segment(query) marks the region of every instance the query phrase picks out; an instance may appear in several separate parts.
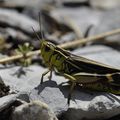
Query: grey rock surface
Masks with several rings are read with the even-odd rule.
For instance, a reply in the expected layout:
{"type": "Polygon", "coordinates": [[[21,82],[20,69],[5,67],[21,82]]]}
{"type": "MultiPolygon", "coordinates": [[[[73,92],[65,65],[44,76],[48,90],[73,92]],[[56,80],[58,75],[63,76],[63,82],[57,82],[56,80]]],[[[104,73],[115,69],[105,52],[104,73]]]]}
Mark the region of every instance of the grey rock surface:
{"type": "MultiPolygon", "coordinates": [[[[76,107],[73,104],[64,115],[65,117],[65,119],[70,120],[84,120],[82,119],[89,120],[93,120],[91,119],[100,120],[107,119],[113,116],[118,115],[120,114],[120,97],[112,95],[113,94],[108,94],[102,93],[104,94],[96,94],[95,96],[95,94],[91,97],[90,95],[89,99],[87,98],[86,97],[84,93],[83,97],[80,97],[83,99],[81,99],[76,107]]],[[[81,93],[80,96],[82,95],[81,93]]]]}
{"type": "Polygon", "coordinates": [[[15,102],[17,95],[15,94],[11,94],[13,95],[8,95],[0,98],[0,112],[5,109],[9,107],[13,102],[15,102]]]}
{"type": "Polygon", "coordinates": [[[6,85],[9,85],[11,89],[11,91],[18,91],[23,92],[21,91],[26,91],[28,92],[34,88],[39,85],[40,81],[41,75],[46,69],[42,67],[35,65],[31,65],[30,67],[26,68],[25,69],[26,73],[22,75],[19,77],[16,76],[18,75],[14,73],[17,73],[20,68],[20,67],[17,66],[17,67],[4,68],[0,70],[0,75],[4,81],[6,85]]]}
{"type": "Polygon", "coordinates": [[[62,9],[60,8],[53,10],[50,12],[52,17],[54,18],[61,23],[64,23],[68,25],[68,27],[71,23],[71,21],[73,25],[74,23],[74,26],[78,26],[76,28],[78,29],[79,27],[79,31],[84,35],[87,31],[89,27],[93,26],[98,25],[100,19],[102,14],[103,14],[103,12],[99,10],[94,11],[94,10],[91,9],[86,7],[81,7],[83,8],[73,8],[75,9],[69,8],[62,8],[62,9]]]}
{"type": "Polygon", "coordinates": [[[84,4],[88,4],[88,0],[73,0],[75,1],[71,0],[61,0],[63,1],[56,0],[56,4],[59,8],[61,6],[59,5],[66,6],[82,6],[84,4]]]}
{"type": "Polygon", "coordinates": [[[14,0],[8,1],[10,0],[6,0],[3,2],[3,6],[16,7],[16,6],[19,7],[35,7],[39,8],[44,6],[45,5],[49,3],[53,3],[53,0],[43,0],[45,1],[41,0],[34,0],[36,1],[30,0],[23,0],[17,1],[19,0],[14,0]]]}
{"type": "Polygon", "coordinates": [[[0,97],[2,97],[9,94],[9,89],[10,91],[9,86],[6,86],[3,81],[1,77],[0,78],[0,97]]]}
{"type": "Polygon", "coordinates": [[[63,0],[63,2],[74,2],[72,3],[82,2],[80,3],[85,2],[89,0],[73,0],[75,1],[69,0],[63,0]]]}
{"type": "Polygon", "coordinates": [[[113,8],[120,7],[120,1],[118,0],[90,0],[90,3],[92,7],[104,9],[109,9],[113,8]]]}
{"type": "MultiPolygon", "coordinates": [[[[70,102],[70,106],[67,105],[67,100],[70,87],[66,82],[66,84],[62,84],[62,83],[67,81],[65,78],[57,75],[53,74],[52,81],[48,81],[48,76],[49,74],[44,77],[44,83],[41,85],[39,85],[41,76],[44,71],[46,71],[46,69],[36,65],[30,65],[32,66],[28,67],[25,75],[22,75],[19,79],[15,74],[13,77],[13,75],[19,67],[15,67],[6,69],[1,69],[0,74],[0,75],[4,80],[4,82],[8,85],[10,85],[11,90],[16,91],[26,91],[28,94],[30,102],[31,101],[35,100],[39,100],[48,104],[50,108],[54,111],[56,115],[60,115],[63,112],[65,112],[65,117],[69,120],[80,120],[84,118],[99,119],[97,118],[101,119],[103,118],[105,119],[120,114],[120,96],[117,96],[109,93],[89,91],[78,88],[75,89],[72,95],[72,98],[70,102]]],[[[117,67],[119,68],[120,56],[119,52],[116,51],[108,47],[95,45],[97,46],[94,46],[76,49],[73,53],[79,55],[104,63],[108,64],[112,66],[117,67]],[[112,57],[117,56],[117,58],[113,59],[111,59],[111,55],[112,57]]]]}
{"type": "MultiPolygon", "coordinates": [[[[99,92],[89,91],[81,89],[75,89],[72,95],[72,100],[71,98],[70,106],[67,105],[67,99],[70,87],[66,84],[61,85],[61,83],[66,81],[66,79],[62,77],[55,75],[54,75],[52,79],[52,81],[48,81],[48,77],[47,80],[45,76],[44,81],[44,83],[31,91],[30,96],[30,100],[40,100],[48,104],[58,116],[61,112],[66,111],[64,115],[67,120],[81,120],[86,118],[87,119],[106,119],[116,115],[120,114],[120,96],[114,95],[109,93],[99,92]]],[[[120,60],[120,53],[108,47],[97,45],[94,46],[92,46],[83,48],[73,51],[74,54],[81,55],[87,58],[94,60],[110,65],[114,67],[120,68],[119,64],[120,60]],[[112,58],[111,60],[111,56],[117,56],[117,58],[113,60],[112,58]]]]}
{"type": "Polygon", "coordinates": [[[23,91],[21,93],[20,91],[17,95],[17,99],[27,102],[30,102],[29,96],[29,92],[25,91],[27,92],[23,91]]]}
{"type": "Polygon", "coordinates": [[[73,51],[73,54],[75,54],[79,56],[79,55],[87,58],[93,60],[109,65],[113,67],[115,67],[119,69],[120,69],[120,53],[118,51],[106,46],[102,45],[92,45],[94,46],[90,46],[83,48],[79,48],[73,51]]]}
{"type": "Polygon", "coordinates": [[[57,118],[52,111],[47,105],[47,104],[44,103],[39,101],[32,101],[34,102],[24,104],[15,108],[15,109],[12,116],[12,120],[58,120],[57,118]]]}
{"type": "Polygon", "coordinates": [[[12,120],[11,119],[12,112],[15,107],[25,103],[26,102],[16,98],[20,95],[14,94],[10,94],[12,95],[7,95],[3,97],[0,98],[0,120],[10,120],[8,119],[12,120]]]}
{"type": "Polygon", "coordinates": [[[17,1],[19,0],[14,0],[8,1],[10,0],[5,0],[2,5],[3,6],[16,7],[16,6],[19,7],[29,7],[40,8],[38,9],[45,7],[43,6],[49,5],[54,6],[54,5],[59,7],[63,4],[68,3],[72,3],[74,4],[77,3],[75,4],[80,3],[78,4],[82,3],[85,3],[89,0],[73,0],[75,1],[69,0],[61,0],[63,1],[55,0],[34,0],[36,1],[30,0],[23,0],[17,1]]]}
{"type": "Polygon", "coordinates": [[[42,100],[40,101],[44,102],[49,105],[51,109],[55,112],[56,115],[58,115],[67,110],[68,108],[67,102],[67,98],[69,90],[69,87],[67,86],[62,86],[58,83],[64,82],[66,81],[65,78],[57,76],[53,76],[53,77],[52,81],[48,81],[48,79],[43,79],[45,80],[44,83],[33,90],[31,91],[30,96],[29,95],[31,101],[36,100],[42,100]]]}
{"type": "Polygon", "coordinates": [[[30,39],[30,37],[29,37],[25,34],[19,30],[11,29],[12,28],[7,28],[3,31],[9,36],[11,36],[11,38],[16,40],[16,41],[20,40],[18,41],[28,42],[30,39]]]}
{"type": "Polygon", "coordinates": [[[14,10],[4,9],[1,8],[0,11],[0,21],[1,25],[9,27],[11,27],[19,29],[26,33],[30,34],[33,33],[32,27],[37,31],[39,31],[39,26],[38,22],[37,22],[34,20],[26,16],[21,14],[14,10]]]}
{"type": "MultiPolygon", "coordinates": [[[[120,27],[120,21],[119,23],[120,17],[120,9],[119,8],[115,8],[117,9],[114,9],[104,12],[103,15],[102,15],[100,20],[98,24],[96,25],[91,29],[89,34],[90,36],[95,35],[102,33],[103,33],[117,29],[119,29],[120,27]]],[[[105,40],[110,41],[116,42],[120,43],[120,36],[118,33],[117,35],[111,36],[104,38],[105,40]]]]}

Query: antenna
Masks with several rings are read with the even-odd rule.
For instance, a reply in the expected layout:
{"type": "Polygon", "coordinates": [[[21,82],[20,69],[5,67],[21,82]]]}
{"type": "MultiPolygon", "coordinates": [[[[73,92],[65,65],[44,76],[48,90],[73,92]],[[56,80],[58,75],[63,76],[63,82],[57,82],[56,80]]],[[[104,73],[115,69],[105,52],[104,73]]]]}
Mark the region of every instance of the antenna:
{"type": "Polygon", "coordinates": [[[32,28],[32,29],[39,41],[41,39],[33,27],[32,28]]]}
{"type": "Polygon", "coordinates": [[[39,25],[41,34],[42,40],[44,39],[44,35],[42,31],[42,20],[41,16],[42,18],[42,14],[43,13],[39,12],[39,25]]]}
{"type": "Polygon", "coordinates": [[[42,19],[41,19],[41,16],[42,16],[41,12],[39,12],[39,27],[40,27],[40,32],[41,32],[41,38],[38,33],[35,31],[35,29],[32,27],[32,29],[35,34],[38,40],[43,40],[44,39],[44,36],[42,32],[42,25],[41,25],[42,24],[42,19]],[[42,39],[41,39],[42,38],[42,39]]]}

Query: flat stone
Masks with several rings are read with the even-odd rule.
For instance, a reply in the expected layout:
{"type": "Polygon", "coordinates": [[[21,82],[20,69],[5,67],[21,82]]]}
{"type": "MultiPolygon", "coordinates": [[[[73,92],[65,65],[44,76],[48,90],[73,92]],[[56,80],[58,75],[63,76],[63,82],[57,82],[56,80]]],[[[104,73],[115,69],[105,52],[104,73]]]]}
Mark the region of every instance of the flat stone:
{"type": "Polygon", "coordinates": [[[11,2],[8,0],[6,0],[2,2],[2,6],[15,7],[40,7],[49,2],[53,2],[50,0],[44,0],[46,1],[38,0],[34,1],[30,0],[21,0],[19,1],[15,0],[11,0],[11,2]]]}
{"type": "Polygon", "coordinates": [[[3,81],[1,77],[0,78],[0,97],[2,97],[9,94],[9,89],[10,91],[9,86],[6,86],[3,81]]]}
{"type": "Polygon", "coordinates": [[[7,9],[2,9],[1,7],[0,12],[0,24],[3,26],[16,28],[23,31],[24,32],[31,35],[31,33],[33,33],[32,27],[37,31],[39,31],[39,26],[38,22],[29,17],[26,16],[17,12],[18,11],[7,9]]]}
{"type": "Polygon", "coordinates": [[[79,48],[73,51],[73,54],[75,54],[79,56],[79,55],[92,60],[96,60],[95,61],[103,63],[117,68],[120,69],[120,53],[118,51],[106,46],[102,45],[93,45],[91,46],[86,47],[82,48],[79,48]],[[113,59],[114,58],[116,59],[113,59]]]}
{"type": "Polygon", "coordinates": [[[60,5],[58,7],[61,5],[74,7],[78,7],[79,5],[79,7],[83,5],[88,5],[89,3],[89,1],[87,0],[73,0],[75,1],[71,0],[64,0],[60,1],[56,1],[57,5],[60,5]]]}
{"type": "Polygon", "coordinates": [[[80,3],[85,2],[89,0],[73,0],[75,1],[69,0],[64,0],[61,2],[70,2],[75,3],[82,2],[80,3]]]}
{"type": "MultiPolygon", "coordinates": [[[[120,9],[119,8],[115,8],[117,9],[114,9],[104,12],[103,15],[102,15],[100,20],[99,23],[92,28],[89,33],[89,36],[91,36],[103,33],[117,29],[119,29],[120,27],[120,22],[119,24],[120,15],[119,17],[120,13],[120,9]]],[[[118,33],[117,35],[106,37],[104,39],[111,42],[112,40],[112,42],[116,42],[120,44],[120,36],[118,33]]]]}
{"type": "Polygon", "coordinates": [[[62,23],[66,24],[66,25],[70,26],[71,22],[73,23],[71,24],[75,24],[73,25],[77,27],[75,28],[78,29],[83,35],[84,37],[84,35],[87,31],[90,26],[93,26],[98,24],[102,14],[102,11],[98,10],[95,11],[95,10],[85,7],[81,7],[83,8],[62,8],[62,9],[60,8],[53,10],[50,12],[51,16],[59,22],[62,23]]]}
{"type": "Polygon", "coordinates": [[[44,103],[39,101],[32,101],[34,102],[22,104],[21,106],[15,108],[15,109],[12,116],[12,120],[22,120],[20,119],[25,120],[58,120],[57,118],[52,111],[47,105],[47,104],[44,103]]]}
{"type": "MultiPolygon", "coordinates": [[[[63,84],[61,83],[68,81],[64,77],[53,74],[52,80],[50,81],[48,80],[48,76],[49,74],[44,77],[44,83],[41,85],[39,85],[41,76],[44,71],[46,71],[46,69],[36,65],[32,65],[28,67],[25,75],[23,75],[19,78],[15,75],[13,75],[19,67],[8,68],[6,69],[1,69],[0,74],[0,75],[6,84],[10,86],[11,90],[16,91],[25,91],[29,93],[29,100],[31,101],[35,100],[39,100],[46,103],[55,113],[56,115],[60,115],[63,113],[64,118],[68,119],[69,120],[81,120],[85,118],[88,119],[106,119],[114,116],[120,114],[120,96],[114,95],[109,93],[101,92],[89,91],[88,93],[86,90],[80,89],[75,89],[73,92],[72,97],[70,102],[70,106],[68,106],[67,101],[68,95],[70,88],[70,86],[66,83],[67,84],[63,84]]],[[[73,51],[72,53],[76,54],[77,55],[81,55],[87,58],[91,59],[111,65],[115,67],[118,67],[119,63],[120,53],[108,47],[95,45],[97,46],[89,46],[84,48],[80,48],[73,51]],[[113,59],[111,59],[111,55],[112,57],[117,56],[113,63],[113,59]]]]}
{"type": "Polygon", "coordinates": [[[65,79],[61,77],[62,78],[61,80],[59,76],[54,76],[52,80],[53,81],[48,81],[48,79],[43,79],[45,80],[43,84],[36,88],[32,90],[31,89],[30,95],[30,97],[29,95],[31,101],[35,100],[39,100],[43,102],[44,102],[49,105],[49,106],[55,113],[57,115],[61,114],[62,112],[67,110],[68,109],[67,100],[68,93],[69,89],[67,85],[67,90],[65,85],[65,87],[61,86],[58,86],[60,85],[56,83],[59,82],[63,82],[61,81],[65,82],[66,81],[65,79]]]}
{"type": "Polygon", "coordinates": [[[14,74],[21,68],[19,67],[13,67],[5,68],[0,70],[0,75],[3,80],[4,80],[5,84],[10,86],[11,91],[18,91],[22,92],[25,91],[29,92],[32,89],[39,85],[41,77],[41,74],[47,69],[45,69],[42,67],[35,65],[33,65],[27,68],[25,68],[26,74],[23,74],[19,77],[17,77],[17,74],[14,74]]]}
{"type": "Polygon", "coordinates": [[[17,96],[15,95],[17,94],[11,94],[13,95],[8,95],[0,98],[0,112],[8,107],[14,102],[15,102],[17,96]]]}
{"type": "Polygon", "coordinates": [[[113,116],[118,115],[120,114],[120,96],[116,96],[108,94],[102,93],[104,94],[98,93],[98,94],[91,96],[87,97],[89,96],[84,94],[80,94],[78,95],[83,97],[79,97],[80,99],[79,104],[76,99],[76,103],[78,103],[78,105],[76,105],[76,108],[74,104],[72,105],[64,115],[65,119],[70,120],[81,120],[86,119],[84,120],[97,119],[95,120],[107,119],[113,116]]]}
{"type": "Polygon", "coordinates": [[[12,40],[13,38],[13,41],[17,42],[17,43],[21,41],[23,42],[27,42],[31,40],[32,39],[25,34],[19,30],[16,30],[11,28],[7,28],[3,30],[5,31],[4,32],[7,34],[9,34],[7,35],[11,37],[12,40]]]}
{"type": "Polygon", "coordinates": [[[20,91],[17,95],[17,99],[24,101],[29,103],[30,101],[29,96],[29,92],[25,91],[21,92],[20,91]]]}
{"type": "Polygon", "coordinates": [[[20,105],[26,102],[19,99],[18,101],[17,97],[20,95],[14,94],[10,94],[12,95],[8,95],[0,98],[0,120],[6,120],[11,119],[11,115],[14,107],[15,109],[15,107],[20,105]]]}
{"type": "MultiPolygon", "coordinates": [[[[44,83],[41,85],[30,91],[30,100],[40,100],[44,102],[50,106],[50,108],[52,108],[56,115],[61,115],[59,114],[63,113],[63,118],[67,119],[68,120],[73,120],[92,119],[106,119],[114,116],[120,114],[120,96],[114,95],[110,93],[101,92],[89,91],[81,89],[75,89],[72,95],[71,101],[70,102],[70,106],[67,105],[67,100],[70,87],[68,84],[65,84],[61,85],[61,83],[66,82],[66,79],[63,77],[55,75],[53,75],[52,80],[53,81],[49,81],[48,78],[45,77],[44,79],[44,83]]],[[[119,64],[120,59],[120,55],[119,52],[108,47],[97,45],[93,46],[91,46],[83,48],[80,48],[71,52],[77,55],[81,55],[87,58],[101,62],[105,64],[111,65],[111,66],[119,68],[120,62],[119,64]],[[112,57],[117,56],[117,59],[111,59],[111,55],[112,57]]]]}
{"type": "Polygon", "coordinates": [[[120,1],[118,0],[90,0],[90,3],[92,7],[104,9],[109,9],[113,8],[120,7],[120,1]]]}

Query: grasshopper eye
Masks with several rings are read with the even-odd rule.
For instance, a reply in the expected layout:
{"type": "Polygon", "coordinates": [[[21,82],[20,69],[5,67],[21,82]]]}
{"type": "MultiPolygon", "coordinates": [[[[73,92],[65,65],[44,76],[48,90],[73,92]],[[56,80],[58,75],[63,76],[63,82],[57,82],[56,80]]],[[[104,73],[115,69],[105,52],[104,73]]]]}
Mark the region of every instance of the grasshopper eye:
{"type": "Polygon", "coordinates": [[[61,56],[57,56],[56,59],[59,60],[60,60],[61,56]]]}
{"type": "Polygon", "coordinates": [[[45,49],[45,51],[50,51],[50,47],[46,46],[45,49]]]}

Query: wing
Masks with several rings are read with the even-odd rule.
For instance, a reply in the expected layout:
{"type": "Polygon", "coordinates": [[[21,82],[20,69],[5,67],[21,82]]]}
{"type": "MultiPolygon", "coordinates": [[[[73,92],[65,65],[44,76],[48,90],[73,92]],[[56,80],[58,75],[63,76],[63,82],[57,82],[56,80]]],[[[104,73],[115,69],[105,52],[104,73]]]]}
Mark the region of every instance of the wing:
{"type": "Polygon", "coordinates": [[[108,65],[104,64],[103,64],[99,62],[94,61],[80,56],[78,56],[71,54],[71,56],[69,58],[70,62],[71,62],[76,65],[82,68],[83,70],[84,71],[90,73],[97,73],[104,74],[116,72],[120,72],[120,69],[117,69],[108,65]]]}
{"type": "Polygon", "coordinates": [[[107,74],[116,72],[120,72],[120,69],[115,68],[105,64],[103,64],[99,62],[94,61],[83,57],[72,54],[66,50],[62,49],[58,47],[56,49],[62,53],[66,56],[67,60],[68,63],[72,64],[73,67],[80,68],[79,70],[83,71],[81,72],[92,73],[107,74]]]}

